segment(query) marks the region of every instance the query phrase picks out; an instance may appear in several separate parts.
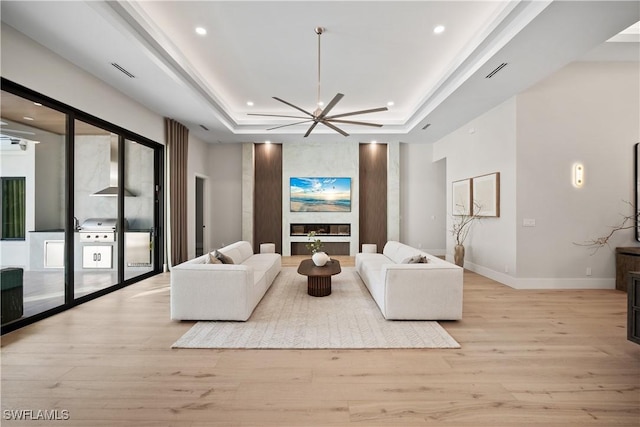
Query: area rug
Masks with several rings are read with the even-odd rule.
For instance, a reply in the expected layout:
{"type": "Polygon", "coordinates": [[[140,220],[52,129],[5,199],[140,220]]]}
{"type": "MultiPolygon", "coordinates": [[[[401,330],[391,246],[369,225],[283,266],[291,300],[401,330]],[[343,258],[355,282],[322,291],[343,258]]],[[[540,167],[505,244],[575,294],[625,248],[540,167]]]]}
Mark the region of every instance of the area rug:
{"type": "Polygon", "coordinates": [[[289,267],[282,270],[247,322],[213,321],[201,321],[196,324],[171,347],[174,348],[320,349],[420,348],[460,348],[459,344],[436,321],[401,321],[385,320],[376,304],[353,267],[343,267],[341,273],[332,277],[332,293],[325,297],[312,297],[307,294],[307,277],[298,274],[296,268],[289,267]]]}

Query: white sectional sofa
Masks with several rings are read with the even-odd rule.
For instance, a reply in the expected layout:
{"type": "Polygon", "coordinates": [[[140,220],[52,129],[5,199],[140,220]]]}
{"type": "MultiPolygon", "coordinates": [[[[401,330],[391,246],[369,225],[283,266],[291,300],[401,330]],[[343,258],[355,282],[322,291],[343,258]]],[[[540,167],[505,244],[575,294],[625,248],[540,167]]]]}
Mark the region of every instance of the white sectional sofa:
{"type": "Polygon", "coordinates": [[[407,320],[458,320],[462,318],[463,287],[463,269],[451,263],[395,241],[390,241],[385,244],[382,254],[374,253],[357,253],[356,258],[356,269],[386,319],[407,320]],[[410,259],[417,256],[425,257],[427,263],[407,263],[410,259]]]}
{"type": "Polygon", "coordinates": [[[227,320],[246,321],[271,285],[281,269],[281,255],[276,253],[266,253],[254,254],[251,244],[245,241],[240,241],[217,250],[233,260],[233,264],[218,264],[210,263],[210,253],[206,254],[173,267],[171,273],[171,318],[175,320],[227,320]]]}

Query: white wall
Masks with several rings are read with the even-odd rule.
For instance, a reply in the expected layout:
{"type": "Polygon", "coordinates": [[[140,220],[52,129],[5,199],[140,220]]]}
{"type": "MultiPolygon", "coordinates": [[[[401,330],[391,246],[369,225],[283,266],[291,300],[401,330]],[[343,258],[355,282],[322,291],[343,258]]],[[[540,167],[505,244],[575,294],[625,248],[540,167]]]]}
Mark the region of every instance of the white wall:
{"type": "Polygon", "coordinates": [[[206,223],[209,233],[209,241],[211,248],[219,248],[228,244],[241,240],[243,235],[242,224],[242,154],[243,144],[214,144],[209,146],[208,157],[208,168],[210,179],[210,222],[206,223]]]}
{"type": "MultiPolygon", "coordinates": [[[[503,281],[516,273],[516,233],[515,226],[516,204],[516,101],[512,98],[472,121],[434,144],[434,160],[446,159],[446,205],[447,215],[446,230],[451,230],[452,218],[451,182],[500,171],[500,217],[487,217],[475,223],[464,245],[466,249],[465,267],[503,281]]],[[[452,261],[454,242],[451,234],[447,231],[447,259],[452,261]]]]}
{"type": "MultiPolygon", "coordinates": [[[[609,227],[619,222],[621,213],[631,214],[631,208],[622,201],[634,201],[633,147],[640,139],[640,75],[638,63],[579,63],[571,64],[518,96],[517,114],[518,164],[517,244],[518,262],[518,276],[522,278],[546,278],[547,287],[577,286],[586,287],[614,287],[615,267],[615,246],[637,246],[632,229],[614,235],[610,247],[604,247],[593,256],[591,250],[573,244],[609,234],[609,227]],[[585,168],[585,184],[581,189],[572,185],[572,170],[574,162],[581,162],[585,168]],[[536,219],[536,228],[521,227],[523,218],[536,219]],[[586,268],[591,268],[592,276],[586,277],[586,268]]],[[[521,281],[520,286],[535,284],[521,281]]]]}
{"type": "MultiPolygon", "coordinates": [[[[196,217],[196,177],[205,179],[205,187],[210,187],[209,164],[209,144],[190,134],[188,145],[187,178],[187,201],[188,205],[187,212],[188,217],[187,228],[188,255],[189,259],[194,258],[196,254],[196,235],[195,231],[196,217]]],[[[204,217],[205,233],[210,232],[207,229],[211,221],[204,217]]],[[[204,195],[206,199],[205,203],[210,203],[211,194],[209,193],[204,195]]],[[[205,206],[205,212],[208,212],[208,206],[205,206]]],[[[204,243],[208,243],[207,235],[204,243]]],[[[204,247],[203,249],[206,251],[210,248],[204,247]]]]}
{"type": "Polygon", "coordinates": [[[35,91],[136,133],[164,145],[164,121],[163,117],[149,110],[124,94],[115,90],[110,86],[40,45],[3,22],[1,42],[1,72],[3,77],[35,91]]]}
{"type": "Polygon", "coordinates": [[[446,199],[446,160],[433,162],[433,144],[400,144],[400,151],[400,240],[413,247],[421,249],[434,255],[445,255],[446,251],[447,220],[446,199]]]}
{"type": "MultiPolygon", "coordinates": [[[[633,229],[612,238],[611,248],[605,247],[592,256],[589,249],[574,244],[605,235],[620,218],[620,213],[631,214],[631,210],[622,200],[633,201],[633,145],[640,140],[640,91],[638,63],[574,63],[476,119],[434,144],[434,159],[447,158],[447,210],[451,211],[451,183],[456,180],[492,172],[501,172],[501,218],[488,218],[476,223],[465,245],[467,249],[465,267],[517,288],[613,288],[615,279],[614,247],[638,245],[633,239],[633,229]],[[579,190],[571,184],[572,165],[581,161],[585,167],[585,186],[579,190]],[[536,227],[523,227],[523,219],[535,220],[536,227]],[[585,275],[587,267],[591,268],[592,276],[585,275]]],[[[450,259],[453,243],[449,236],[447,246],[450,259]]]]}

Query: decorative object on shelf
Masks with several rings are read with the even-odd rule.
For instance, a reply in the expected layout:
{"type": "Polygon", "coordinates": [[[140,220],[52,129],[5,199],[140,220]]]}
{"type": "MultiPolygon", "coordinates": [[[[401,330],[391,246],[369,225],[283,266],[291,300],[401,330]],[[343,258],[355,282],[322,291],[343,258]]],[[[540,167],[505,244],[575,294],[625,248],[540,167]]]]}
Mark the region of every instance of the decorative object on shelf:
{"type": "Polygon", "coordinates": [[[481,219],[481,206],[474,202],[474,213],[470,213],[470,210],[466,209],[466,207],[462,206],[457,210],[458,213],[453,216],[453,220],[452,227],[450,231],[456,243],[454,250],[454,263],[462,268],[464,264],[464,255],[465,253],[464,242],[474,221],[481,219]]]}
{"type": "Polygon", "coordinates": [[[317,251],[319,252],[315,252],[312,256],[313,263],[317,266],[321,267],[326,265],[329,260],[330,262],[330,258],[325,252],[317,251]]]}

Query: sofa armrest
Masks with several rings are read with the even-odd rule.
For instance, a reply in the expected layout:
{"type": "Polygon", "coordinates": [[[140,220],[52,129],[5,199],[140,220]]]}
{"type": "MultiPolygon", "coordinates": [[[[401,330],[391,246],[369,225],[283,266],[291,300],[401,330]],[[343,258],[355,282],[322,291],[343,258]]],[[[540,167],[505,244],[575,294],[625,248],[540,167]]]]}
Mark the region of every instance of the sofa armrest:
{"type": "Polygon", "coordinates": [[[173,268],[171,274],[171,319],[179,320],[247,320],[251,314],[253,307],[251,303],[251,289],[254,283],[252,266],[237,264],[208,264],[186,263],[173,268]]]}
{"type": "Polygon", "coordinates": [[[381,272],[384,283],[384,316],[388,319],[457,320],[462,319],[463,283],[463,269],[454,265],[428,264],[386,264],[382,266],[381,272]]]}

